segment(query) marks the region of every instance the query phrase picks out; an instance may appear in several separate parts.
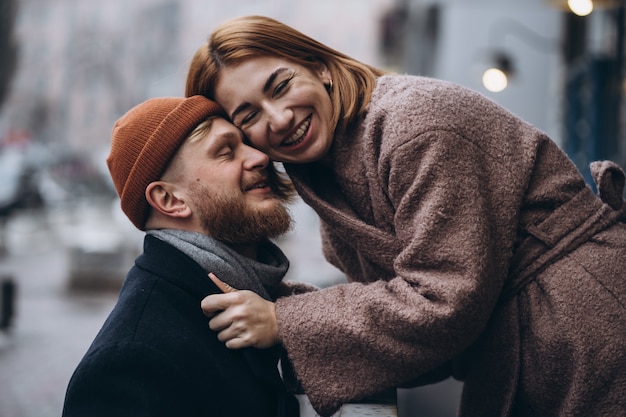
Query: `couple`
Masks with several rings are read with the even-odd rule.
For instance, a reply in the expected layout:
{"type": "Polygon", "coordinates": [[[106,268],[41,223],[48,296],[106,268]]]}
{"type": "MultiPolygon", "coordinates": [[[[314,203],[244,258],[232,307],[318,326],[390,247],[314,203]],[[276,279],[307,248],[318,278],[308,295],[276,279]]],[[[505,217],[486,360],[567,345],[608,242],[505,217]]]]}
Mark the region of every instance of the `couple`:
{"type": "MultiPolygon", "coordinates": [[[[600,196],[595,196],[571,161],[547,136],[479,94],[456,85],[422,77],[389,74],[348,57],[270,18],[252,16],[229,20],[214,31],[192,59],[187,82],[187,101],[201,95],[218,102],[249,143],[283,165],[298,194],[320,215],[325,257],[347,275],[349,283],[318,290],[273,282],[277,288],[263,292],[249,286],[264,274],[203,268],[195,265],[205,293],[195,295],[209,319],[210,336],[224,343],[224,353],[271,356],[279,349],[319,415],[330,416],[340,405],[392,388],[432,383],[452,376],[464,381],[460,416],[583,416],[620,415],[626,407],[626,214],[623,197],[624,171],[612,162],[596,162],[592,167],[600,196]],[[211,277],[223,294],[202,273],[213,272],[229,286],[211,277]]],[[[169,226],[155,223],[145,240],[187,248],[189,253],[206,253],[205,238],[221,239],[205,226],[216,222],[204,220],[198,240],[184,239],[169,226]]],[[[257,412],[250,415],[290,415],[293,399],[277,384],[261,384],[272,388],[273,414],[257,412]]],[[[151,271],[187,283],[195,275],[177,262],[168,261],[151,271]]],[[[160,343],[174,343],[165,329],[174,321],[162,307],[153,330],[160,343]]],[[[234,191],[251,204],[257,195],[241,175],[234,191]]],[[[220,374],[213,368],[188,377],[199,378],[192,386],[214,383],[220,374]]],[[[164,118],[158,129],[172,143],[178,118],[164,118]]],[[[260,401],[257,393],[238,388],[239,402],[260,401]]],[[[190,188],[210,185],[199,175],[191,179],[181,175],[190,188]]],[[[195,218],[199,210],[168,210],[171,216],[195,218]]],[[[217,408],[214,389],[204,387],[204,400],[217,408]]],[[[104,330],[90,351],[93,356],[111,332],[104,330]]],[[[236,248],[245,258],[241,243],[224,240],[220,247],[236,248]]],[[[119,332],[131,332],[115,318],[107,325],[119,332]]],[[[162,190],[162,200],[173,206],[179,198],[162,190]]],[[[147,182],[144,207],[161,212],[150,199],[147,182]]],[[[215,194],[201,193],[197,201],[211,201],[215,194]]],[[[119,372],[121,390],[132,382],[119,372]]],[[[146,366],[144,372],[160,375],[160,368],[146,366]]],[[[176,391],[181,407],[190,396],[176,391]]],[[[75,375],[69,393],[82,386],[75,375]]],[[[197,367],[208,366],[212,358],[203,357],[197,367]]],[[[193,166],[194,153],[182,160],[193,166]]],[[[267,161],[261,171],[275,172],[267,161]]],[[[165,180],[155,171],[150,181],[165,180]]],[[[137,285],[131,275],[124,286],[137,285]]],[[[140,257],[135,268],[146,270],[140,257]]],[[[174,398],[168,389],[162,401],[174,398]]],[[[221,214],[206,209],[208,217],[221,214]]],[[[134,166],[140,174],[146,164],[134,166]]],[[[255,241],[269,244],[259,235],[255,241]]],[[[257,260],[266,265],[268,256],[257,260]]]]}

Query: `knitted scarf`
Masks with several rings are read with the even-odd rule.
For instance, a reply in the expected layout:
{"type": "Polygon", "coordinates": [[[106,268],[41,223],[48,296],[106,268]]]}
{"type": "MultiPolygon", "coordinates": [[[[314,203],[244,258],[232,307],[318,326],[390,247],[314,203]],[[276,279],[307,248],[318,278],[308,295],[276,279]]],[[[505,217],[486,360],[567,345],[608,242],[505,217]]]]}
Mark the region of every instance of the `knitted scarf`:
{"type": "Polygon", "coordinates": [[[281,282],[289,267],[289,263],[283,252],[274,244],[267,239],[259,245],[258,256],[263,262],[251,259],[240,254],[224,243],[208,236],[195,232],[170,229],[148,230],[147,233],[173,246],[191,258],[208,272],[212,272],[220,279],[234,288],[241,290],[251,290],[266,299],[271,301],[274,288],[281,282]]]}

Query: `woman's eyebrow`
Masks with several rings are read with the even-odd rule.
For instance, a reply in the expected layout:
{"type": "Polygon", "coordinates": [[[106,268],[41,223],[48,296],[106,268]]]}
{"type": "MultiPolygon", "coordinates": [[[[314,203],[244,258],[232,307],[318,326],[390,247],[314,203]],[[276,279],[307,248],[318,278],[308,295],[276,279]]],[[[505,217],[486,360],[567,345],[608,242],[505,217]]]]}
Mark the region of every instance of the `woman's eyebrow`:
{"type": "Polygon", "coordinates": [[[235,118],[238,114],[239,113],[244,110],[250,106],[250,104],[249,102],[245,102],[241,104],[231,113],[230,118],[231,121],[234,121],[235,118]]]}
{"type": "Polygon", "coordinates": [[[276,78],[279,74],[287,70],[287,68],[283,67],[279,67],[271,73],[265,83],[263,88],[263,92],[266,93],[269,89],[276,78]]]}
{"type": "MultiPolygon", "coordinates": [[[[263,93],[267,93],[275,79],[283,72],[289,70],[285,67],[279,67],[272,72],[268,77],[262,89],[263,93]]],[[[250,106],[250,102],[245,102],[236,107],[236,108],[231,114],[229,119],[234,120],[236,115],[250,106]]]]}

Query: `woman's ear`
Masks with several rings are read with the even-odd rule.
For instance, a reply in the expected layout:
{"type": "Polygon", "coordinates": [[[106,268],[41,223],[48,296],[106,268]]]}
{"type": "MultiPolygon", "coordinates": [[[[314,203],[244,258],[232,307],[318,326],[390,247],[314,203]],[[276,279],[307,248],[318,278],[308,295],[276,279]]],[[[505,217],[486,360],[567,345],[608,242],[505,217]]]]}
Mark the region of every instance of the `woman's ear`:
{"type": "Polygon", "coordinates": [[[183,199],[179,198],[177,190],[174,184],[163,181],[156,181],[151,183],[146,187],[145,196],[147,201],[153,209],[166,216],[170,217],[185,218],[191,216],[191,209],[183,199]]]}
{"type": "Polygon", "coordinates": [[[316,73],[324,83],[325,83],[332,78],[331,74],[326,64],[320,60],[316,60],[314,66],[316,73]]]}

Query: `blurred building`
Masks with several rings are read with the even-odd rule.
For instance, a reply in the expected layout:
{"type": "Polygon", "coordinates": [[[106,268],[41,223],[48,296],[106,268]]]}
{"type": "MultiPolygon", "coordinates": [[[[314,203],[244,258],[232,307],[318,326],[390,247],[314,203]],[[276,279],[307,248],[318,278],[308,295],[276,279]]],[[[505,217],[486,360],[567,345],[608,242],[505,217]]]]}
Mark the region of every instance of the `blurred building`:
{"type": "Polygon", "coordinates": [[[476,0],[471,2],[460,0],[396,0],[394,6],[383,18],[384,38],[382,54],[386,63],[403,71],[450,80],[479,91],[544,131],[566,151],[590,181],[588,162],[599,159],[611,159],[626,166],[626,117],[625,12],[626,3],[622,0],[583,0],[571,3],[593,6],[593,12],[584,16],[576,15],[565,0],[476,0]],[[484,70],[497,64],[508,75],[508,87],[498,92],[489,91],[482,82],[484,70]]]}
{"type": "Polygon", "coordinates": [[[17,71],[0,115],[0,138],[12,131],[28,131],[35,141],[82,150],[108,146],[110,130],[114,121],[134,105],[150,97],[164,95],[183,95],[187,64],[195,51],[214,27],[225,19],[244,14],[262,14],[277,18],[339,49],[369,62],[377,63],[377,17],[392,0],[370,0],[298,2],[282,0],[224,2],[217,0],[110,0],[105,3],[74,0],[20,0],[14,29],[18,47],[17,71]]]}

